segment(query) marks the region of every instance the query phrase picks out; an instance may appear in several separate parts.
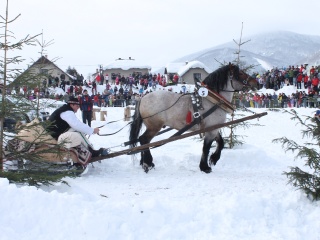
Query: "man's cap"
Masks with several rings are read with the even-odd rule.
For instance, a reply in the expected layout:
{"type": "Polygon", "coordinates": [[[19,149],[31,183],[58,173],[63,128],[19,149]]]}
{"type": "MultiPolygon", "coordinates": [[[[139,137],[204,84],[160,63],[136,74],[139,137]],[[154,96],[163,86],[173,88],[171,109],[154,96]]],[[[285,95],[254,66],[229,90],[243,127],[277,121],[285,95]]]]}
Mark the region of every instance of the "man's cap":
{"type": "Polygon", "coordinates": [[[70,96],[68,102],[68,104],[78,104],[79,106],[79,102],[78,98],[76,98],[72,96],[70,96]]]}

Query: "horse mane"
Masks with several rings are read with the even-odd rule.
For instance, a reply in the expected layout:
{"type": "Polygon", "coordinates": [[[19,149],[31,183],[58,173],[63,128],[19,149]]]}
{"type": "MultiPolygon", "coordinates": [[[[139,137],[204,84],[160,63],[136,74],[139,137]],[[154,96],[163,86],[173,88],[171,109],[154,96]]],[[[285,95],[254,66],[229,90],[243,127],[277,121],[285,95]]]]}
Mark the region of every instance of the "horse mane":
{"type": "MultiPolygon", "coordinates": [[[[227,84],[228,80],[228,73],[230,69],[230,66],[228,65],[221,67],[208,75],[202,82],[204,84],[208,86],[208,88],[219,93],[220,91],[224,89],[227,84]]],[[[239,77],[239,67],[235,65],[232,65],[233,69],[233,74],[235,79],[238,79],[239,77]]]]}

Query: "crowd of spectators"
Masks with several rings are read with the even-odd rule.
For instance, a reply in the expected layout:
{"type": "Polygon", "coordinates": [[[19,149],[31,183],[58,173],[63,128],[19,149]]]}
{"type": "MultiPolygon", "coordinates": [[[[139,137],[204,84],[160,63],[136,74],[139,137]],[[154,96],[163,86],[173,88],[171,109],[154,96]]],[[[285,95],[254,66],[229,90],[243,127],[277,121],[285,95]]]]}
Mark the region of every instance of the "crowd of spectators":
{"type": "MultiPolygon", "coordinates": [[[[136,98],[141,98],[145,94],[149,92],[148,89],[155,89],[159,86],[164,87],[171,85],[177,85],[179,78],[177,74],[169,74],[167,78],[163,75],[157,74],[141,74],[133,73],[126,77],[122,76],[119,74],[112,74],[110,80],[107,74],[104,78],[98,74],[92,82],[84,80],[82,84],[78,82],[73,82],[70,86],[66,86],[66,92],[69,96],[73,96],[78,97],[82,95],[83,88],[91,89],[91,97],[93,100],[94,106],[103,107],[108,107],[112,106],[121,107],[132,104],[134,106],[136,98]],[[101,92],[98,91],[96,87],[100,85],[105,86],[105,89],[101,92]]],[[[58,99],[64,96],[58,95],[54,97],[58,99]]]]}
{"type": "Polygon", "coordinates": [[[319,94],[320,84],[319,80],[320,76],[320,66],[312,66],[308,69],[306,64],[302,64],[299,66],[289,66],[286,68],[274,68],[262,74],[256,73],[252,74],[256,78],[260,90],[264,89],[268,91],[273,90],[273,93],[263,93],[259,92],[253,93],[243,93],[235,94],[234,102],[237,106],[241,107],[266,108],[271,108],[278,107],[282,108],[291,107],[320,107],[320,96],[319,94]],[[284,89],[285,86],[291,86],[295,87],[296,91],[289,94],[277,90],[284,89]],[[276,95],[276,90],[280,93],[276,95]]]}
{"type": "Polygon", "coordinates": [[[313,66],[309,69],[307,68],[307,64],[301,64],[301,66],[289,66],[286,68],[274,68],[269,70],[262,74],[254,73],[254,76],[259,84],[259,88],[273,89],[276,91],[280,89],[286,85],[292,85],[299,89],[307,89],[309,93],[309,91],[314,91],[318,92],[319,90],[320,66],[313,66]]]}
{"type": "Polygon", "coordinates": [[[276,108],[305,107],[316,108],[320,107],[320,94],[314,94],[311,90],[308,95],[305,91],[297,91],[291,94],[281,93],[277,94],[274,92],[273,94],[269,93],[245,93],[241,92],[234,95],[234,104],[238,107],[267,108],[276,108]]]}
{"type": "MultiPolygon", "coordinates": [[[[82,75],[72,82],[65,82],[63,76],[59,78],[50,78],[49,81],[44,81],[40,88],[29,89],[25,86],[21,87],[25,96],[31,100],[37,97],[44,98],[53,98],[57,100],[67,100],[70,96],[81,97],[84,89],[91,89],[90,97],[92,98],[95,106],[102,107],[112,107],[110,106],[122,107],[131,104],[135,104],[136,99],[151,91],[169,86],[178,84],[179,76],[175,74],[162,75],[158,74],[143,74],[132,73],[127,78],[118,74],[114,74],[109,78],[108,74],[102,78],[99,74],[92,82],[84,80],[82,75]],[[60,87],[64,92],[64,94],[49,94],[48,87],[55,88],[60,87]],[[103,90],[99,87],[100,92],[96,90],[99,85],[103,85],[103,90]]],[[[286,68],[275,68],[263,73],[253,73],[258,83],[260,91],[256,92],[242,92],[234,94],[234,103],[239,107],[268,108],[281,107],[279,108],[294,107],[320,107],[319,85],[320,71],[320,66],[312,66],[308,69],[306,64],[298,66],[289,66],[286,68]],[[289,94],[279,91],[285,86],[291,86],[295,87],[296,91],[289,94]],[[270,93],[261,92],[261,89],[265,89],[270,93]],[[277,95],[276,91],[280,92],[277,95]]],[[[179,93],[186,93],[186,88],[183,84],[179,93]]],[[[8,88],[8,94],[12,91],[8,88]]],[[[17,88],[15,92],[20,92],[17,88]]]]}

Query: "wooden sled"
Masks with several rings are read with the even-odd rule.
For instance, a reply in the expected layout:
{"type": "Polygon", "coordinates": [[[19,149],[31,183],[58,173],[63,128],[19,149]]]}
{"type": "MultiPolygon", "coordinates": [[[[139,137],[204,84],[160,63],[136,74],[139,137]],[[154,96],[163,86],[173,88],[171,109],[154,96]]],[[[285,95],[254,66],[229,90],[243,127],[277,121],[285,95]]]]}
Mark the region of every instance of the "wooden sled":
{"type": "Polygon", "coordinates": [[[54,149],[54,146],[46,145],[40,145],[35,148],[34,152],[39,155],[40,158],[49,163],[53,163],[60,164],[73,162],[74,163],[80,163],[79,155],[78,154],[76,150],[72,149],[69,150],[61,148],[56,148],[57,152],[49,152],[48,149],[53,147],[54,149]]]}
{"type": "Polygon", "coordinates": [[[54,164],[79,164],[85,168],[88,163],[91,159],[91,153],[82,154],[82,152],[77,148],[66,149],[58,146],[57,141],[50,135],[46,132],[44,128],[40,123],[38,119],[36,119],[31,122],[25,125],[17,134],[16,138],[8,142],[7,150],[8,151],[6,159],[14,159],[14,152],[18,152],[29,154],[36,154],[37,158],[42,160],[47,163],[54,164]]]}

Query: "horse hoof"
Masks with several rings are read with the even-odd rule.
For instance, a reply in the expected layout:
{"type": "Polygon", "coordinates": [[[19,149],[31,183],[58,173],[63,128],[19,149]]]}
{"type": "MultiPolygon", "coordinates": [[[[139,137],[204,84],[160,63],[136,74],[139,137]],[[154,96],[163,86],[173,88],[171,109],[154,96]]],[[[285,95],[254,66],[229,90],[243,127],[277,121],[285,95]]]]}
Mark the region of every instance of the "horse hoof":
{"type": "Polygon", "coordinates": [[[142,167],[145,173],[146,173],[150,172],[148,171],[154,168],[155,166],[152,162],[150,166],[148,164],[144,163],[143,162],[142,167]]]}
{"type": "Polygon", "coordinates": [[[149,169],[148,166],[144,165],[142,167],[145,173],[148,173],[149,169]]]}
{"type": "Polygon", "coordinates": [[[207,167],[209,168],[202,169],[200,170],[208,174],[209,173],[213,172],[212,171],[211,167],[207,167]]]}

